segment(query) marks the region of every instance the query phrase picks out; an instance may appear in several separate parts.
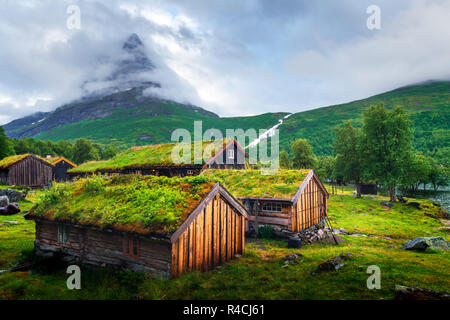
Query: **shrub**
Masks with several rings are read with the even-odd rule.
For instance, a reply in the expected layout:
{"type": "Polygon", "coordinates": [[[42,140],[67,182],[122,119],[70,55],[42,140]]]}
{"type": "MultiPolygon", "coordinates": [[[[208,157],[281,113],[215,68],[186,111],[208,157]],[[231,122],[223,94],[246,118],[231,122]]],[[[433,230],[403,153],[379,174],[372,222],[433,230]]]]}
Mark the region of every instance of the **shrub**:
{"type": "Polygon", "coordinates": [[[274,235],[274,229],[273,227],[269,225],[265,225],[265,226],[260,227],[258,231],[259,235],[259,237],[268,239],[272,239],[274,235]]]}

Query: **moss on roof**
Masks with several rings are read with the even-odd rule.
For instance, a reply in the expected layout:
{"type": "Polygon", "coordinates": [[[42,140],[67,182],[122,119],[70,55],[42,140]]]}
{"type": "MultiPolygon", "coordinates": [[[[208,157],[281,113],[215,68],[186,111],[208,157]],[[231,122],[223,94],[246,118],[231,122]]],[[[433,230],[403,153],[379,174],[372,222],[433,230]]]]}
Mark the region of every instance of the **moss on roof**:
{"type": "Polygon", "coordinates": [[[299,170],[290,170],[280,169],[276,174],[268,175],[263,175],[260,170],[254,169],[243,170],[229,169],[225,170],[211,169],[203,171],[202,176],[210,177],[215,181],[220,183],[230,192],[236,197],[276,198],[285,199],[292,199],[302,182],[307,176],[309,169],[299,170]]]}
{"type": "Polygon", "coordinates": [[[1,160],[0,161],[0,168],[3,169],[7,168],[22,160],[31,155],[32,154],[22,154],[20,155],[15,155],[7,157],[1,160]]]}
{"type": "Polygon", "coordinates": [[[145,234],[149,233],[167,235],[177,230],[199,203],[210,191],[215,184],[208,177],[200,176],[179,178],[133,175],[117,175],[109,177],[96,175],[67,183],[56,183],[45,194],[40,202],[30,210],[28,215],[53,220],[59,220],[75,222],[84,225],[91,225],[102,228],[109,227],[117,230],[145,234]]]}
{"type": "MultiPolygon", "coordinates": [[[[95,172],[99,170],[109,170],[133,168],[142,168],[154,166],[176,166],[180,167],[194,164],[194,159],[202,158],[202,155],[197,156],[197,154],[194,155],[195,146],[199,146],[200,142],[194,142],[190,144],[191,150],[191,164],[185,164],[184,163],[178,164],[174,163],[172,159],[172,151],[177,144],[175,143],[162,144],[131,148],[118,154],[109,160],[99,161],[91,161],[80,165],[76,168],[69,170],[69,172],[95,172]]],[[[202,146],[202,151],[211,150],[213,146],[214,141],[203,141],[202,146]]],[[[219,142],[218,148],[223,148],[226,144],[228,140],[224,139],[223,142],[219,142]]],[[[220,150],[216,150],[217,153],[220,150]]],[[[202,165],[204,162],[202,159],[202,165]]]]}

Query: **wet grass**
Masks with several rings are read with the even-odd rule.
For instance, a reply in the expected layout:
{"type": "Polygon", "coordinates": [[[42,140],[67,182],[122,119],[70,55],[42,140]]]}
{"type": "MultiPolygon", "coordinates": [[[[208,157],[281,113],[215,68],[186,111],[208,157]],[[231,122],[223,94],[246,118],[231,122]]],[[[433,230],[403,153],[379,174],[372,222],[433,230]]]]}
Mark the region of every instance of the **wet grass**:
{"type": "MultiPolygon", "coordinates": [[[[441,236],[449,240],[448,233],[438,227],[445,225],[443,221],[424,216],[423,211],[438,216],[444,213],[429,201],[418,200],[424,209],[419,210],[397,203],[391,209],[380,205],[381,197],[356,199],[348,195],[330,196],[329,214],[334,227],[344,228],[351,233],[363,234],[368,236],[342,235],[346,242],[336,246],[324,243],[309,244],[299,249],[288,249],[285,241],[261,239],[247,244],[245,255],[209,272],[193,272],[172,280],[152,277],[147,274],[124,272],[119,273],[106,269],[90,269],[82,266],[82,290],[67,290],[66,285],[67,276],[64,267],[49,273],[41,273],[37,271],[0,274],[0,297],[4,299],[378,299],[392,299],[395,284],[425,287],[433,290],[450,292],[450,252],[440,251],[418,252],[401,250],[400,246],[408,240],[419,236],[441,236]],[[319,264],[344,252],[353,254],[337,272],[313,273],[319,264]],[[369,290],[365,284],[369,275],[365,272],[370,265],[378,265],[381,270],[381,290],[369,290]],[[299,252],[304,256],[296,263],[283,268],[286,255],[299,252]]],[[[33,235],[19,230],[32,228],[33,222],[26,221],[19,215],[7,217],[7,220],[17,220],[21,224],[0,226],[1,256],[9,267],[22,256],[32,255],[33,235]]]]}

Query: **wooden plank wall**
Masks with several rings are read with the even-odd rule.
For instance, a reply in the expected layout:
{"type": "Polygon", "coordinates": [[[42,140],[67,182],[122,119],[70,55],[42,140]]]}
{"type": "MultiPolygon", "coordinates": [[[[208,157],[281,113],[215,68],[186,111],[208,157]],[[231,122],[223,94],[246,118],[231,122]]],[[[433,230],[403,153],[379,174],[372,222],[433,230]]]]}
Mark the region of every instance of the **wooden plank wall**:
{"type": "Polygon", "coordinates": [[[123,255],[122,247],[123,235],[118,233],[114,233],[97,230],[93,230],[71,226],[68,227],[68,241],[65,243],[58,242],[58,238],[57,223],[53,222],[36,221],[36,235],[35,246],[38,253],[53,252],[61,252],[78,258],[85,263],[98,266],[105,264],[122,268],[128,268],[135,271],[146,271],[154,273],[158,273],[166,276],[170,275],[171,245],[169,241],[160,241],[139,237],[139,257],[136,258],[123,255]]]}
{"type": "Polygon", "coordinates": [[[202,211],[194,220],[191,224],[180,236],[177,241],[172,244],[172,256],[171,277],[177,277],[191,270],[206,271],[212,269],[231,259],[237,254],[243,254],[245,245],[245,218],[237,212],[218,194],[202,211]]]}
{"type": "Polygon", "coordinates": [[[50,165],[46,165],[46,164],[32,157],[29,157],[17,163],[9,168],[8,179],[8,185],[23,185],[36,187],[39,186],[47,186],[52,183],[53,173],[53,169],[50,165]]]}
{"type": "MultiPolygon", "coordinates": [[[[289,229],[289,223],[291,216],[291,205],[286,206],[282,204],[282,211],[278,212],[266,211],[258,210],[258,223],[260,224],[277,226],[285,229],[289,229]]],[[[254,213],[252,210],[248,216],[248,220],[255,223],[256,218],[254,213]]],[[[277,202],[274,200],[272,201],[259,201],[263,204],[265,202],[277,202]]],[[[262,209],[262,205],[260,206],[262,209]]]]}
{"type": "Polygon", "coordinates": [[[296,204],[293,208],[292,213],[291,229],[294,233],[308,228],[320,222],[325,217],[327,210],[327,199],[325,193],[320,188],[318,184],[314,178],[312,178],[307,185],[296,204]]]}

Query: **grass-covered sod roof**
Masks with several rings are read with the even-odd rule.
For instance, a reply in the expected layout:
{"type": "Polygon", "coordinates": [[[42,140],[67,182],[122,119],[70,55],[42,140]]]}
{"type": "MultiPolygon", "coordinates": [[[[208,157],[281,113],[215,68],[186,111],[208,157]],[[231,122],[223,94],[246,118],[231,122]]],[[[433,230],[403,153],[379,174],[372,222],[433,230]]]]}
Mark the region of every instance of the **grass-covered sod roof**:
{"type": "Polygon", "coordinates": [[[95,172],[99,170],[109,170],[133,168],[142,168],[156,166],[190,166],[194,164],[194,159],[202,159],[202,164],[205,162],[202,158],[203,152],[213,151],[211,154],[212,156],[216,153],[220,152],[229,140],[224,139],[223,141],[217,142],[216,150],[214,150],[214,141],[202,141],[200,150],[200,142],[195,142],[188,144],[191,149],[191,160],[189,164],[181,163],[175,163],[172,158],[172,152],[176,146],[180,152],[180,158],[183,154],[180,149],[187,144],[180,143],[177,147],[177,143],[173,143],[153,145],[138,147],[133,147],[118,154],[109,160],[101,161],[90,161],[68,171],[71,172],[95,172]]]}
{"type": "Polygon", "coordinates": [[[0,161],[0,169],[4,169],[9,167],[22,160],[31,155],[29,154],[23,154],[19,155],[15,155],[7,157],[1,160],[0,161]]]}
{"type": "Polygon", "coordinates": [[[281,169],[275,174],[267,175],[263,175],[259,169],[237,170],[229,169],[225,170],[207,169],[202,174],[203,176],[210,177],[215,181],[220,183],[230,192],[237,197],[273,198],[285,199],[289,199],[293,198],[303,180],[305,179],[310,169],[300,170],[287,170],[281,169]]]}
{"type": "Polygon", "coordinates": [[[45,194],[40,202],[30,210],[30,216],[35,216],[51,220],[58,220],[74,222],[80,224],[111,228],[121,231],[135,232],[142,234],[155,234],[168,235],[176,231],[200,202],[210,191],[214,185],[208,177],[200,176],[179,178],[133,175],[118,175],[110,177],[96,175],[69,183],[56,183],[45,194]]]}

